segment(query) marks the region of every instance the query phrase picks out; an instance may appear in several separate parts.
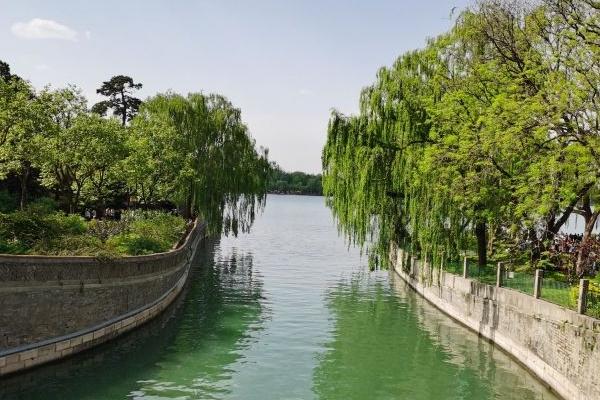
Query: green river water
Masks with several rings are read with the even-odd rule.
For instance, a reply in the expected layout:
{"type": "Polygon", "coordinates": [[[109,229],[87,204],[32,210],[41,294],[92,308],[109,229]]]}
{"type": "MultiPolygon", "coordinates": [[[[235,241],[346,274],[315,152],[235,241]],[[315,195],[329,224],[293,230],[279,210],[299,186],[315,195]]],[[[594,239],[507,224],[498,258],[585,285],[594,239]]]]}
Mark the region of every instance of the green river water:
{"type": "Polygon", "coordinates": [[[193,273],[183,295],[160,317],[134,332],[86,353],[0,381],[0,399],[48,400],[95,399],[366,399],[556,399],[537,380],[505,354],[442,314],[408,289],[402,281],[389,272],[368,272],[365,259],[340,238],[322,197],[269,196],[264,214],[258,218],[251,234],[206,241],[199,250],[193,266],[193,273]]]}

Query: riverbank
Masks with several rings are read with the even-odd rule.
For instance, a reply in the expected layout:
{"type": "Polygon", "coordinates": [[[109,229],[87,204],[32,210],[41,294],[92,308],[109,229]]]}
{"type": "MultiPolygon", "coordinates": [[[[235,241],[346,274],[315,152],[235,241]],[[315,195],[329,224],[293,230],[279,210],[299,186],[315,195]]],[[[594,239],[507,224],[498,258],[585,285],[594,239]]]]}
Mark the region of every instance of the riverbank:
{"type": "Polygon", "coordinates": [[[506,288],[493,286],[449,273],[423,264],[417,260],[407,262],[405,253],[393,246],[389,254],[394,271],[416,291],[440,310],[505,350],[563,398],[582,400],[600,397],[600,389],[596,383],[596,372],[600,367],[600,350],[596,345],[600,339],[600,321],[583,315],[543,300],[506,288]]]}
{"type": "Polygon", "coordinates": [[[3,306],[0,312],[0,376],[16,372],[72,355],[100,344],[142,325],[162,312],[180,293],[187,280],[190,264],[198,244],[205,237],[205,226],[197,222],[181,246],[172,251],[157,254],[106,259],[91,257],[67,257],[4,255],[0,256],[0,291],[3,306]]]}
{"type": "Polygon", "coordinates": [[[189,284],[175,302],[183,305],[178,309],[170,307],[159,318],[122,338],[64,361],[0,380],[3,395],[8,399],[47,400],[96,400],[168,398],[229,399],[377,400],[392,399],[428,400],[503,399],[534,400],[557,400],[532,375],[510,357],[434,308],[389,271],[369,271],[366,258],[340,238],[324,198],[303,196],[268,196],[266,209],[249,234],[205,240],[199,247],[190,270],[189,284]]]}

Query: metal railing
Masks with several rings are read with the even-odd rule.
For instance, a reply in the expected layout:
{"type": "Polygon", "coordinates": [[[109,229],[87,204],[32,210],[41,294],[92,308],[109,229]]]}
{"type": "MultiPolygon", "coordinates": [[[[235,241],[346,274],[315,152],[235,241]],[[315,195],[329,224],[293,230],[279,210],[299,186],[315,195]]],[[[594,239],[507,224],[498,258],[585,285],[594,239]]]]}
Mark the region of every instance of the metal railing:
{"type": "MultiPolygon", "coordinates": [[[[600,284],[582,278],[578,284],[573,284],[555,278],[551,276],[545,277],[544,270],[538,269],[534,273],[526,271],[516,271],[509,266],[501,262],[495,265],[480,266],[465,256],[462,262],[452,261],[444,263],[442,268],[446,272],[472,279],[486,284],[509,288],[544,300],[595,318],[600,318],[600,284]]],[[[415,257],[407,255],[406,259],[410,259],[414,263],[415,257]]]]}

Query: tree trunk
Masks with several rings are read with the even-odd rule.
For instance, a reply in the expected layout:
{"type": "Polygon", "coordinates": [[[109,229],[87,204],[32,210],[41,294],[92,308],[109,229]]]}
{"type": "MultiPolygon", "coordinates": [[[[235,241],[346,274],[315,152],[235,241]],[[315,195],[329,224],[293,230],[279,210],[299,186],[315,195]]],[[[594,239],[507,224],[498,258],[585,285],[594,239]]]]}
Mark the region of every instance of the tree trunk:
{"type": "Polygon", "coordinates": [[[187,198],[185,204],[183,217],[186,219],[191,219],[192,217],[192,198],[190,193],[187,198]]]}
{"type": "Polygon", "coordinates": [[[24,210],[27,200],[27,184],[30,171],[30,170],[29,166],[23,166],[19,178],[21,188],[20,199],[20,210],[24,210]]]}
{"type": "Polygon", "coordinates": [[[188,195],[187,195],[184,207],[183,213],[183,217],[186,219],[190,219],[193,217],[193,213],[194,191],[194,186],[192,182],[190,182],[190,185],[188,195]]]}
{"type": "Polygon", "coordinates": [[[127,106],[125,100],[125,95],[123,90],[121,90],[121,100],[123,108],[122,121],[122,126],[125,126],[126,124],[127,112],[127,106]]]}
{"type": "Polygon", "coordinates": [[[477,240],[478,266],[482,267],[487,265],[487,245],[486,230],[487,230],[485,221],[477,221],[475,228],[475,233],[477,240]]]}
{"type": "Polygon", "coordinates": [[[77,181],[75,181],[76,185],[76,191],[72,203],[74,211],[78,209],[79,201],[83,184],[77,181]]]}
{"type": "Polygon", "coordinates": [[[582,278],[585,274],[586,270],[587,259],[589,255],[589,251],[587,247],[590,238],[596,222],[600,211],[596,211],[590,214],[586,213],[584,214],[585,222],[585,226],[583,236],[579,246],[577,257],[576,266],[576,274],[578,278],[582,278]]]}
{"type": "Polygon", "coordinates": [[[105,208],[104,201],[101,201],[97,204],[96,209],[96,219],[100,220],[104,218],[105,214],[105,208]]]}
{"type": "Polygon", "coordinates": [[[530,262],[532,266],[535,266],[541,258],[545,241],[550,240],[546,238],[554,237],[554,233],[543,233],[540,238],[534,228],[529,228],[527,231],[527,237],[531,244],[530,250],[531,252],[530,262]]]}

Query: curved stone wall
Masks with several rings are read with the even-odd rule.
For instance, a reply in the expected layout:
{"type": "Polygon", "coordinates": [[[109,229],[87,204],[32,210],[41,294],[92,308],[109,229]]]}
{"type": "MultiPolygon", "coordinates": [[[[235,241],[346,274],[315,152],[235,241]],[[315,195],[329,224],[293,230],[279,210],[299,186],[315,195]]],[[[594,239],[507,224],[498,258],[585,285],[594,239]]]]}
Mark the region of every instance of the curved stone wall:
{"type": "Polygon", "coordinates": [[[198,244],[204,238],[204,226],[195,224],[183,244],[173,251],[145,256],[136,256],[102,260],[92,257],[0,256],[0,376],[63,357],[97,345],[140,325],[157,315],[173,301],[185,284],[192,259],[198,244]]]}
{"type": "Polygon", "coordinates": [[[425,267],[418,261],[408,271],[402,268],[404,257],[403,252],[392,245],[390,259],[396,273],[428,301],[453,318],[493,342],[512,356],[563,398],[580,400],[600,399],[600,387],[597,383],[597,376],[600,366],[600,321],[557,305],[511,289],[492,286],[430,267],[425,267]]]}

